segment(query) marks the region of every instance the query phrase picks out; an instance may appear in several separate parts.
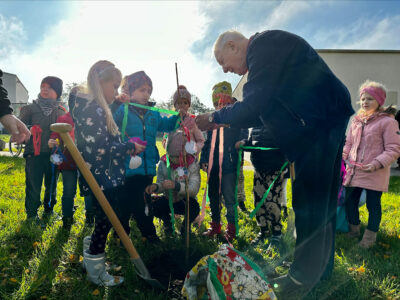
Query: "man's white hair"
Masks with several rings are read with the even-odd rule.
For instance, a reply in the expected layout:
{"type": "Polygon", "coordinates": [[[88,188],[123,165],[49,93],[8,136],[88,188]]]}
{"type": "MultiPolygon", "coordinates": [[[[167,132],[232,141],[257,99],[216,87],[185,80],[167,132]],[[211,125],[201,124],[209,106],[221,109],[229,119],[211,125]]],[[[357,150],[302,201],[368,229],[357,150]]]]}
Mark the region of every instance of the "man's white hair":
{"type": "Polygon", "coordinates": [[[218,51],[223,49],[227,42],[232,41],[236,41],[244,39],[246,39],[246,37],[241,33],[235,30],[229,30],[219,35],[219,36],[215,42],[213,48],[215,53],[218,51]]]}

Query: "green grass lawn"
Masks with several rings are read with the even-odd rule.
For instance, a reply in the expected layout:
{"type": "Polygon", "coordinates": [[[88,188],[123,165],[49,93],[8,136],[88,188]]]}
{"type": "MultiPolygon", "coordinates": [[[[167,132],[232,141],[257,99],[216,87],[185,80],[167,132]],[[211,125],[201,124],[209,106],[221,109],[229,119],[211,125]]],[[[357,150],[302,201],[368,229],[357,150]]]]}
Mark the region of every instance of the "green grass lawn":
{"type": "MultiPolygon", "coordinates": [[[[53,217],[44,229],[38,226],[25,221],[24,195],[25,191],[24,159],[16,158],[0,157],[0,299],[167,299],[178,298],[175,290],[171,288],[167,292],[154,291],[137,276],[126,251],[117,245],[110,233],[106,248],[107,258],[116,265],[111,273],[125,276],[125,284],[116,288],[102,288],[89,283],[81,269],[82,241],[83,237],[90,234],[93,228],[84,225],[84,203],[82,197],[78,196],[76,202],[75,222],[70,232],[63,230],[61,221],[53,217]]],[[[335,269],[330,281],[321,282],[306,299],[400,299],[400,177],[390,179],[390,193],[385,193],[382,198],[383,216],[377,245],[369,250],[363,250],[342,234],[337,234],[335,269]]],[[[163,260],[167,253],[184,266],[184,240],[180,238],[166,238],[159,220],[155,220],[156,228],[162,240],[161,246],[155,247],[143,242],[134,224],[131,236],[134,244],[153,275],[168,268],[163,260]]],[[[239,211],[240,236],[234,243],[235,247],[244,252],[261,266],[265,273],[276,272],[283,275],[288,269],[279,265],[282,259],[275,253],[269,253],[262,247],[252,248],[249,243],[258,233],[255,221],[239,211]]],[[[193,262],[202,256],[214,252],[222,241],[211,241],[200,236],[210,219],[208,215],[205,222],[200,229],[193,229],[190,252],[193,262]]],[[[252,208],[252,171],[245,171],[246,205],[252,208]]],[[[284,241],[286,249],[293,250],[294,241],[290,234],[285,234],[284,241]]],[[[368,220],[365,205],[361,210],[363,228],[368,220]]],[[[202,185],[198,198],[200,202],[204,191],[205,175],[202,171],[202,185]]],[[[62,183],[58,182],[58,199],[62,198],[62,183]]],[[[59,200],[55,208],[56,213],[61,214],[61,201],[59,200]]],[[[289,181],[288,191],[289,205],[291,197],[289,181]]],[[[284,234],[288,226],[284,221],[284,234]]],[[[182,224],[180,218],[177,223],[182,224]]]]}
{"type": "Polygon", "coordinates": [[[7,144],[9,142],[10,136],[11,135],[5,134],[0,134],[0,139],[6,142],[7,144]]]}
{"type": "MultiPolygon", "coordinates": [[[[7,134],[0,134],[0,140],[4,140],[2,141],[6,142],[5,148],[1,151],[5,151],[8,152],[9,150],[9,141],[11,136],[7,134]]],[[[15,153],[18,150],[14,147],[12,148],[15,153]]],[[[22,152],[23,153],[24,150],[22,150],[22,152]]],[[[21,157],[22,155],[21,153],[21,157]]]]}

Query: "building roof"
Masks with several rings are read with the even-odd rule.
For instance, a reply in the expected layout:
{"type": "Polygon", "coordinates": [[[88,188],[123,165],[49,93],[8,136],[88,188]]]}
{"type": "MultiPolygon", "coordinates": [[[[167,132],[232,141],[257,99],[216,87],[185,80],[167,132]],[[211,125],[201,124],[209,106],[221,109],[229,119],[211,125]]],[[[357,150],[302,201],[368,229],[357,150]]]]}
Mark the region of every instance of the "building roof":
{"type": "Polygon", "coordinates": [[[16,77],[17,84],[18,83],[20,83],[24,89],[25,89],[28,94],[29,94],[29,92],[27,88],[26,88],[22,82],[18,77],[16,74],[8,73],[10,72],[4,72],[3,70],[3,74],[6,74],[11,75],[16,77]]]}

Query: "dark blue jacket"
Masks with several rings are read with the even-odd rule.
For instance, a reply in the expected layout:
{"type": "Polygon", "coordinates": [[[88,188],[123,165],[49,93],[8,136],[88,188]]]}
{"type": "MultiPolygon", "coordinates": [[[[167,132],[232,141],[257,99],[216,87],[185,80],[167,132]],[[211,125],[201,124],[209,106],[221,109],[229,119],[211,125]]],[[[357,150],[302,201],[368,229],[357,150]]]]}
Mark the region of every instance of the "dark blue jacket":
{"type": "MultiPolygon", "coordinates": [[[[222,174],[228,174],[237,171],[238,151],[235,147],[236,142],[248,139],[248,129],[232,128],[224,128],[224,143],[222,169],[222,174]]],[[[207,131],[207,138],[204,146],[201,152],[200,164],[209,162],[209,156],[211,147],[212,131],[207,131]]],[[[219,135],[220,129],[217,129],[217,135],[214,153],[213,164],[212,169],[219,170],[219,135]]]]}
{"type": "Polygon", "coordinates": [[[254,127],[262,125],[267,126],[278,146],[289,160],[293,161],[301,157],[311,143],[315,142],[313,133],[317,130],[323,130],[334,127],[346,120],[354,113],[351,103],[350,94],[342,82],[337,78],[318,54],[305,40],[298,36],[284,31],[273,30],[255,34],[251,37],[247,51],[248,80],[243,89],[243,101],[217,111],[214,115],[215,123],[224,123],[240,127],[254,127]]]}
{"type": "MultiPolygon", "coordinates": [[[[137,108],[133,106],[129,106],[126,130],[126,134],[123,139],[128,141],[128,137],[138,137],[142,140],[147,142],[146,150],[139,155],[142,159],[142,163],[137,169],[130,169],[129,166],[130,157],[127,157],[125,163],[127,177],[135,175],[149,175],[156,176],[156,165],[159,160],[159,154],[156,145],[156,138],[157,132],[169,132],[174,130],[175,128],[178,117],[177,116],[167,117],[162,117],[159,112],[137,108]]],[[[125,105],[120,105],[114,114],[114,119],[121,131],[121,129],[124,116],[124,109],[125,105]]]]}
{"type": "Polygon", "coordinates": [[[11,106],[10,100],[8,98],[8,94],[6,90],[3,86],[1,77],[3,76],[3,73],[0,69],[0,118],[5,115],[7,114],[11,114],[13,110],[11,106]]]}
{"type": "MultiPolygon", "coordinates": [[[[250,150],[245,150],[251,152],[250,158],[252,163],[254,167],[257,171],[264,172],[273,173],[279,170],[282,166],[285,163],[286,159],[280,149],[272,150],[259,150],[254,149],[250,150]]],[[[277,148],[277,146],[269,131],[266,127],[261,126],[252,128],[249,139],[245,142],[245,146],[277,148]]]]}
{"type": "MultiPolygon", "coordinates": [[[[79,94],[70,94],[69,101],[69,105],[72,117],[75,124],[75,135],[77,147],[98,183],[103,190],[107,190],[122,185],[125,179],[125,170],[124,161],[127,156],[127,151],[134,148],[134,144],[130,143],[122,143],[119,135],[113,136],[107,131],[105,111],[94,101],[88,101],[87,95],[79,94]]],[[[89,189],[84,179],[80,177],[81,182],[85,193],[89,189]]]]}

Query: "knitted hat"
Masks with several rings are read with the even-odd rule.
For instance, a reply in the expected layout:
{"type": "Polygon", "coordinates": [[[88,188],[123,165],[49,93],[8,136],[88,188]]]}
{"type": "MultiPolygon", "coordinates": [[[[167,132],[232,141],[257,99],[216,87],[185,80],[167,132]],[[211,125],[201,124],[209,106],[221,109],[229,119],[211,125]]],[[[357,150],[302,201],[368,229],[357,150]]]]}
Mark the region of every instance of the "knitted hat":
{"type": "Polygon", "coordinates": [[[183,150],[183,148],[187,140],[182,130],[177,130],[177,131],[169,133],[166,148],[168,155],[174,157],[180,156],[183,150]]]}
{"type": "Polygon", "coordinates": [[[189,105],[191,105],[191,95],[188,90],[187,90],[185,86],[181,85],[178,88],[177,92],[176,90],[173,96],[173,102],[174,106],[175,106],[178,99],[185,99],[189,101],[189,105]],[[179,90],[179,95],[178,93],[179,90]]]}
{"type": "Polygon", "coordinates": [[[56,92],[57,96],[57,98],[60,98],[61,95],[63,90],[63,82],[60,78],[53,76],[48,76],[42,79],[41,85],[44,83],[46,83],[56,92]]]}
{"type": "Polygon", "coordinates": [[[213,88],[211,89],[213,90],[212,95],[212,100],[214,105],[218,104],[219,98],[218,94],[225,94],[231,96],[232,96],[232,88],[230,83],[226,81],[222,81],[222,82],[215,84],[213,88]]]}
{"type": "Polygon", "coordinates": [[[142,86],[146,84],[150,86],[151,90],[153,89],[152,82],[149,76],[143,71],[139,71],[124,77],[124,79],[122,85],[122,92],[126,94],[131,95],[134,91],[135,90],[142,86]]]}
{"type": "Polygon", "coordinates": [[[380,106],[383,106],[385,102],[386,98],[386,94],[385,90],[379,87],[371,86],[367,86],[360,91],[360,97],[361,97],[363,93],[367,92],[370,95],[377,101],[380,106]]]}

